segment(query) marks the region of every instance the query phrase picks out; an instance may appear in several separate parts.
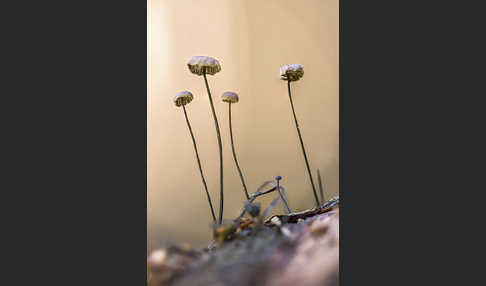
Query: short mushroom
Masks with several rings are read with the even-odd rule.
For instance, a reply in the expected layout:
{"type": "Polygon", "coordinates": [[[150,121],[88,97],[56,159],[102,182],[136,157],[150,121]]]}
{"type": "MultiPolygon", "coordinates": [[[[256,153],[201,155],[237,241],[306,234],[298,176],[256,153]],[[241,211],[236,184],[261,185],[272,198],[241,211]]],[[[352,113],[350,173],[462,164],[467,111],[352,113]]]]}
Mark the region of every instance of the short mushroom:
{"type": "Polygon", "coordinates": [[[222,97],[222,101],[228,103],[229,111],[229,126],[231,142],[232,151],[235,164],[239,173],[240,179],[242,183],[245,195],[248,201],[250,199],[245,182],[243,176],[242,172],[239,165],[236,155],[234,144],[232,128],[232,116],[231,107],[233,103],[237,103],[239,100],[238,95],[234,92],[233,92],[228,91],[223,93],[222,97]]]}
{"type": "Polygon", "coordinates": [[[210,208],[213,219],[213,222],[215,222],[216,218],[207,186],[206,181],[204,177],[202,169],[195,139],[186,111],[185,105],[189,104],[193,100],[193,96],[191,92],[187,91],[181,91],[173,98],[174,102],[177,107],[181,107],[182,106],[189,131],[192,139],[195,152],[198,165],[200,172],[201,177],[206,193],[210,208]]]}

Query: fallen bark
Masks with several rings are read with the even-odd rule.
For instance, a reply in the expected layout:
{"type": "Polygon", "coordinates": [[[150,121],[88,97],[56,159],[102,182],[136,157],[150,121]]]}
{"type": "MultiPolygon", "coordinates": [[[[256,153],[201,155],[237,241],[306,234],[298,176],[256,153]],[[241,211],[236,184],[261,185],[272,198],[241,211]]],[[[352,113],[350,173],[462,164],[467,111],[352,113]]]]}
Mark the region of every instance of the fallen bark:
{"type": "Polygon", "coordinates": [[[325,203],[321,207],[298,213],[274,216],[264,222],[259,217],[239,219],[237,228],[233,228],[222,237],[215,230],[215,242],[203,251],[196,251],[184,246],[175,246],[155,251],[148,257],[148,286],[155,286],[172,285],[176,286],[193,285],[227,285],[236,286],[251,285],[280,286],[291,285],[308,286],[321,285],[330,286],[339,285],[339,196],[325,203]]]}

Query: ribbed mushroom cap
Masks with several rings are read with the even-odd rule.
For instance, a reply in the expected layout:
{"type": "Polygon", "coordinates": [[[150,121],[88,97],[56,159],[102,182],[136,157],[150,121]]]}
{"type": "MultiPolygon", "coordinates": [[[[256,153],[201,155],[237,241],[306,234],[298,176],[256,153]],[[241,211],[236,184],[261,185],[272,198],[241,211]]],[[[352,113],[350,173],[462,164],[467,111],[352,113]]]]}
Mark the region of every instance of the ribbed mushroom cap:
{"type": "Polygon", "coordinates": [[[300,79],[304,74],[303,66],[299,64],[289,64],[282,66],[280,69],[280,75],[282,80],[296,81],[300,79]]]}
{"type": "Polygon", "coordinates": [[[226,91],[228,92],[224,92],[222,96],[222,101],[224,102],[233,103],[237,103],[239,100],[238,95],[234,92],[226,91]]]}
{"type": "Polygon", "coordinates": [[[180,107],[181,105],[185,105],[189,103],[193,100],[193,96],[191,92],[187,91],[182,91],[178,93],[177,94],[173,99],[176,106],[180,107]]]}
{"type": "Polygon", "coordinates": [[[193,56],[187,63],[189,70],[193,73],[197,75],[203,75],[204,70],[205,70],[207,75],[208,74],[213,75],[221,70],[221,67],[218,61],[214,58],[206,56],[193,56]]]}

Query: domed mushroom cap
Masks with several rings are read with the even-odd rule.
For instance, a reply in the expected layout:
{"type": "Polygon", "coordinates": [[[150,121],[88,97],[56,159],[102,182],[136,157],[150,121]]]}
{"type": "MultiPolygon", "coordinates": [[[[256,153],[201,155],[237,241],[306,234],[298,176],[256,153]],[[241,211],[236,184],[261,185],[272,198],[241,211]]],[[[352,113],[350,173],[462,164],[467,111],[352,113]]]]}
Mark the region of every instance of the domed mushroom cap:
{"type": "Polygon", "coordinates": [[[181,105],[185,105],[189,103],[193,100],[193,96],[191,92],[187,91],[182,91],[178,93],[177,94],[173,99],[176,106],[180,107],[181,105]]]}
{"type": "Polygon", "coordinates": [[[282,80],[296,81],[300,79],[304,74],[303,66],[299,64],[289,64],[282,66],[280,69],[280,75],[282,80]]]}
{"type": "Polygon", "coordinates": [[[238,95],[234,92],[226,91],[228,92],[224,92],[222,96],[222,101],[224,102],[233,103],[237,103],[239,100],[238,95]]]}
{"type": "Polygon", "coordinates": [[[221,67],[218,61],[214,58],[206,56],[193,56],[187,63],[189,70],[193,73],[197,75],[203,75],[204,70],[205,70],[207,75],[208,74],[213,75],[221,70],[221,67]]]}

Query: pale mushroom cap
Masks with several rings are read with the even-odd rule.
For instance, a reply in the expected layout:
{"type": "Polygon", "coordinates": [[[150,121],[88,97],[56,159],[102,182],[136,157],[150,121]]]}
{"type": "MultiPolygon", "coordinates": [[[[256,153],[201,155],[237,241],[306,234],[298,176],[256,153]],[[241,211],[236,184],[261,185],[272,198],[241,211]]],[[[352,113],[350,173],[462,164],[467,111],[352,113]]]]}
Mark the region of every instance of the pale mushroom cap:
{"type": "Polygon", "coordinates": [[[185,105],[189,103],[193,100],[193,96],[191,92],[187,91],[182,91],[178,93],[177,94],[173,99],[176,106],[180,107],[181,105],[185,105]]]}
{"type": "Polygon", "coordinates": [[[222,96],[222,101],[224,102],[233,103],[237,103],[239,100],[238,95],[234,92],[226,91],[228,92],[224,92],[222,96]]]}
{"type": "Polygon", "coordinates": [[[280,75],[282,80],[296,81],[300,79],[304,74],[303,66],[299,64],[289,64],[282,66],[280,69],[280,75]]]}
{"type": "Polygon", "coordinates": [[[218,61],[214,58],[206,56],[193,56],[187,63],[189,70],[193,73],[197,75],[203,75],[204,70],[205,70],[207,75],[208,74],[213,75],[221,70],[221,67],[218,61]]]}

